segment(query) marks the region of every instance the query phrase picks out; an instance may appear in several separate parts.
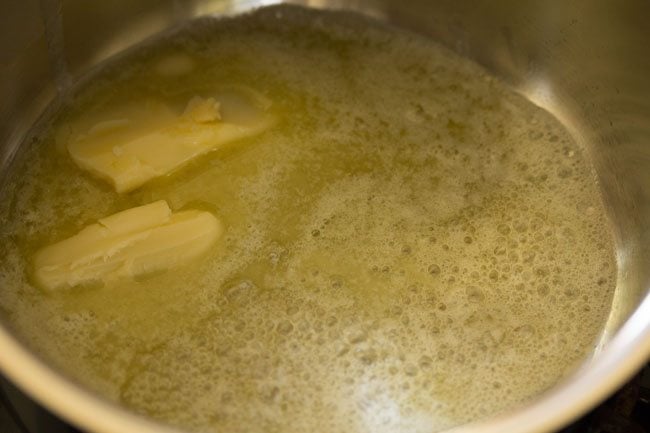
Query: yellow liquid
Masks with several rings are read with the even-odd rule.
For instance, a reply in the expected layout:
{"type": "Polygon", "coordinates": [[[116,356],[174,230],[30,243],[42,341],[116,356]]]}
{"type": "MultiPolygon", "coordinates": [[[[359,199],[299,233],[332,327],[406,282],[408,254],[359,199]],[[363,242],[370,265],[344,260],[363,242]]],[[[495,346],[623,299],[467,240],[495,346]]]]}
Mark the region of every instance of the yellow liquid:
{"type": "Polygon", "coordinates": [[[349,15],[278,6],[232,20],[205,19],[111,66],[89,82],[15,162],[12,180],[3,190],[0,311],[34,348],[77,380],[140,413],[196,431],[259,432],[430,432],[482,418],[524,402],[552,386],[591,353],[610,307],[617,272],[606,217],[587,158],[559,122],[469,62],[426,40],[349,15]],[[280,122],[269,130],[198,159],[182,170],[123,196],[75,166],[60,144],[68,122],[85,113],[151,96],[176,100],[195,93],[205,96],[224,86],[249,86],[268,97],[280,122]],[[227,232],[208,257],[193,264],[145,279],[47,294],[32,286],[29,276],[31,255],[40,247],[63,239],[105,215],[164,198],[175,211],[187,207],[209,209],[225,222],[227,232]],[[160,66],[176,56],[191,60],[189,71],[160,73],[160,66]]]}

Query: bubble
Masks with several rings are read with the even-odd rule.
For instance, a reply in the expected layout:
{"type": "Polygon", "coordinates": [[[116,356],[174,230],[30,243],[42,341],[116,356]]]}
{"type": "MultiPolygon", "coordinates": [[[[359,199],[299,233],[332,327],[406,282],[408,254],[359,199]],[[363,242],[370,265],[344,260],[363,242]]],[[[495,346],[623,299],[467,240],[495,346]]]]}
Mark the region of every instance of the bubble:
{"type": "Polygon", "coordinates": [[[269,388],[262,391],[261,396],[262,400],[268,403],[271,403],[275,401],[280,393],[280,388],[276,386],[273,386],[269,388]]]}
{"type": "Polygon", "coordinates": [[[534,251],[526,250],[528,251],[523,251],[521,257],[523,262],[526,263],[531,263],[534,259],[536,257],[536,253],[534,251]]]}
{"type": "Polygon", "coordinates": [[[428,270],[429,274],[433,275],[437,275],[440,274],[441,270],[441,268],[436,264],[431,264],[428,268],[428,270]]]}
{"type": "Polygon", "coordinates": [[[404,368],[404,371],[407,376],[412,376],[410,377],[417,375],[418,371],[418,369],[415,365],[411,364],[407,364],[404,368]]]}
{"type": "Polygon", "coordinates": [[[293,331],[294,327],[292,323],[286,320],[279,322],[276,329],[277,329],[278,333],[285,335],[289,334],[293,331]]]}
{"type": "Polygon", "coordinates": [[[370,365],[377,361],[377,353],[374,349],[370,348],[368,349],[362,349],[357,351],[356,353],[356,357],[365,365],[370,365]]]}
{"type": "Polygon", "coordinates": [[[420,290],[418,286],[413,284],[411,286],[410,284],[407,288],[408,291],[415,294],[419,293],[420,290]]]}
{"type": "Polygon", "coordinates": [[[535,332],[535,328],[531,325],[530,324],[526,324],[515,328],[514,331],[519,335],[526,337],[532,336],[535,332]]]}
{"type": "Polygon", "coordinates": [[[355,328],[347,331],[347,340],[352,344],[357,344],[363,342],[368,338],[368,334],[367,333],[364,329],[359,328],[355,328]]]}
{"type": "Polygon", "coordinates": [[[482,291],[477,287],[473,286],[470,286],[466,288],[466,292],[467,298],[470,302],[480,302],[484,300],[484,295],[482,291]]]}
{"type": "Polygon", "coordinates": [[[566,297],[569,298],[575,298],[577,297],[579,293],[577,289],[573,287],[566,287],[563,292],[566,297]]]}
{"type": "Polygon", "coordinates": [[[225,295],[228,300],[232,302],[245,302],[249,300],[251,296],[253,296],[256,290],[255,285],[251,281],[247,280],[243,280],[233,284],[225,290],[225,295]]]}
{"type": "Polygon", "coordinates": [[[550,273],[549,269],[546,267],[539,267],[535,268],[535,274],[539,277],[547,277],[550,273]]]}
{"type": "Polygon", "coordinates": [[[339,357],[343,356],[349,352],[350,348],[350,346],[346,344],[341,342],[337,342],[335,348],[335,352],[338,357],[339,357]]]}
{"type": "Polygon", "coordinates": [[[571,176],[572,175],[572,171],[570,168],[566,167],[559,167],[557,171],[557,176],[562,179],[565,179],[571,176]]]}
{"type": "Polygon", "coordinates": [[[514,228],[517,232],[522,233],[526,232],[528,229],[528,224],[525,222],[521,220],[517,220],[519,221],[515,221],[515,222],[513,225],[514,228]]]}
{"type": "Polygon", "coordinates": [[[548,285],[546,284],[542,284],[537,287],[537,293],[541,296],[545,296],[549,294],[550,290],[548,285]]]}
{"type": "Polygon", "coordinates": [[[418,364],[421,369],[427,369],[432,367],[433,363],[433,359],[430,357],[426,355],[422,355],[419,360],[418,364]]]}
{"type": "Polygon", "coordinates": [[[279,254],[275,252],[271,252],[270,254],[269,252],[269,260],[273,265],[277,265],[278,264],[280,259],[280,255],[279,254]]]}

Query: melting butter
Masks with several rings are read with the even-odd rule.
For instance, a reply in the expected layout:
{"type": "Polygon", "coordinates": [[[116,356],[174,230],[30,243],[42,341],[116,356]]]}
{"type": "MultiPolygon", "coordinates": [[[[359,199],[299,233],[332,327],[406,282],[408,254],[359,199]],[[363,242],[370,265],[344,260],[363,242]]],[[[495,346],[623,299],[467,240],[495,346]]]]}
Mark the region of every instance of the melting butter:
{"type": "Polygon", "coordinates": [[[122,277],[133,277],[170,268],[188,262],[205,253],[223,233],[223,227],[219,220],[208,211],[189,210],[173,213],[166,202],[162,200],[149,204],[129,209],[101,219],[95,224],[91,224],[72,237],[41,249],[34,256],[34,278],[41,287],[51,290],[74,286],[98,281],[103,282],[122,277]]]}
{"type": "Polygon", "coordinates": [[[195,96],[191,98],[182,114],[177,114],[170,103],[159,100],[138,101],[118,108],[107,113],[89,113],[78,121],[78,125],[66,125],[67,129],[82,131],[78,134],[65,138],[67,150],[74,161],[79,167],[111,183],[118,193],[130,192],[155,178],[171,173],[191,160],[237,140],[259,134],[273,124],[273,116],[258,106],[268,107],[268,102],[250,88],[236,98],[224,98],[225,112],[245,112],[246,116],[222,115],[221,103],[213,97],[195,96]]]}

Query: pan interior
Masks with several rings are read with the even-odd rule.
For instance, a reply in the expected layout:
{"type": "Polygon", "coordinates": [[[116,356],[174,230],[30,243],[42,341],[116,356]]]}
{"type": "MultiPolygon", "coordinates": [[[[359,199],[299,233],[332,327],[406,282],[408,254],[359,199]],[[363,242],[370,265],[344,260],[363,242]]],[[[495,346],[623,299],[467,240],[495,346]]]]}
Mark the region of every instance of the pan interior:
{"type": "Polygon", "coordinates": [[[591,354],[609,313],[616,280],[614,249],[605,209],[587,153],[558,119],[523,98],[474,64],[425,39],[346,14],[277,7],[231,20],[205,19],[102,70],[44,125],[36,141],[25,144],[13,163],[11,180],[4,186],[2,286],[13,288],[0,293],[1,310],[29,343],[68,374],[113,399],[153,418],[199,430],[260,431],[396,431],[432,431],[482,418],[521,403],[549,388],[591,354]],[[200,159],[181,170],[127,195],[119,194],[72,163],[64,149],[76,120],[152,98],[161,98],[177,108],[194,95],[206,96],[236,89],[254,89],[268,99],[279,124],[266,132],[200,159]],[[228,229],[224,240],[201,263],[144,279],[47,293],[33,285],[30,276],[31,256],[41,247],[74,234],[85,225],[114,212],[164,198],[174,210],[199,207],[220,216],[228,229]],[[190,70],[169,73],[169,63],[187,57],[190,70]]]}

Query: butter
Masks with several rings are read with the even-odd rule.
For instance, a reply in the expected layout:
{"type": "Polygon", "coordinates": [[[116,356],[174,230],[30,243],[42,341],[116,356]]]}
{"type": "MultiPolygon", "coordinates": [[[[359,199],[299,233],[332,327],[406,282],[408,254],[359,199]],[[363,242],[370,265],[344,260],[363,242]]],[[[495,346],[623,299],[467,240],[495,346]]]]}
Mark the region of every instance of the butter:
{"type": "Polygon", "coordinates": [[[159,201],[123,211],[101,219],[97,223],[87,226],[74,236],[38,250],[33,259],[35,282],[47,291],[97,282],[106,282],[120,278],[131,278],[150,273],[165,270],[185,264],[205,254],[223,233],[223,226],[217,218],[208,211],[189,210],[173,213],[165,201],[159,201]]]}
{"type": "Polygon", "coordinates": [[[196,96],[189,101],[183,114],[185,116],[197,123],[209,123],[221,120],[220,107],[220,103],[215,100],[215,98],[204,98],[196,96]]]}
{"type": "Polygon", "coordinates": [[[195,96],[189,100],[184,111],[178,115],[168,104],[160,101],[144,101],[119,108],[108,113],[92,114],[88,117],[80,120],[71,128],[82,132],[68,138],[66,145],[68,153],[79,167],[111,183],[117,192],[122,193],[132,191],[152,179],[169,174],[191,160],[239,139],[259,134],[273,124],[274,118],[263,108],[266,104],[264,97],[255,98],[256,92],[249,89],[236,99],[230,111],[235,113],[245,111],[246,116],[224,116],[222,112],[225,107],[213,97],[206,98],[195,96]]]}

